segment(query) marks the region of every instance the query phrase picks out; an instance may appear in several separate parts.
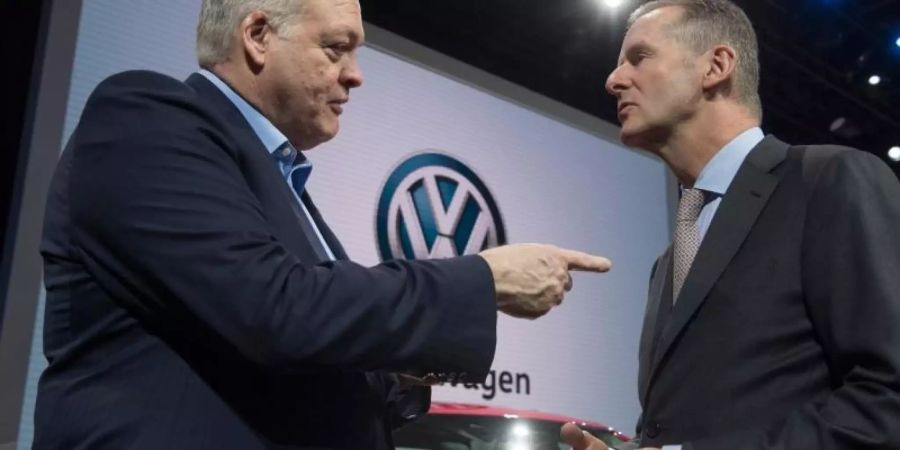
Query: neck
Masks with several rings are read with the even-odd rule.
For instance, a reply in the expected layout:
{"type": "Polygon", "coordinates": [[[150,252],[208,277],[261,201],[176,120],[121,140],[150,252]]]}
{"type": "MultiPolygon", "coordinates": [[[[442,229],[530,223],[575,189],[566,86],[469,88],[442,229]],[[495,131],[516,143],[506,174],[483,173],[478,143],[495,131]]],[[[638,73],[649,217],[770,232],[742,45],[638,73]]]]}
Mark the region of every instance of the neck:
{"type": "Polygon", "coordinates": [[[275,106],[275,102],[264,100],[272,98],[261,85],[258,76],[248,69],[237,67],[226,62],[214,66],[208,70],[213,73],[227,84],[247,102],[265,117],[286,136],[293,147],[299,150],[307,150],[313,146],[304,146],[302,139],[293,138],[287,130],[291,129],[278,121],[279,115],[275,106]]]}
{"type": "Polygon", "coordinates": [[[227,84],[246,101],[266,117],[271,117],[263,107],[263,104],[256,80],[253,76],[252,76],[226,62],[218,64],[207,70],[213,73],[227,84]]]}
{"type": "Polygon", "coordinates": [[[679,125],[659,148],[653,150],[661,157],[683,185],[688,188],[692,187],[706,164],[729,142],[748,129],[759,126],[759,120],[747,112],[734,110],[726,111],[721,108],[710,108],[693,116],[690,120],[679,125]]]}

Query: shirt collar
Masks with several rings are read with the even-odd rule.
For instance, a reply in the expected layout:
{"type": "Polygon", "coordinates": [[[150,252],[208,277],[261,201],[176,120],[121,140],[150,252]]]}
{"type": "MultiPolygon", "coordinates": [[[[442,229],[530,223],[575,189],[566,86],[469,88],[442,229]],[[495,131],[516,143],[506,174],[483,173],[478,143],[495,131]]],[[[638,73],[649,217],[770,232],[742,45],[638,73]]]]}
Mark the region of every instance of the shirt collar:
{"type": "Polygon", "coordinates": [[[702,170],[695,183],[694,188],[720,195],[724,195],[746,157],[750,152],[765,137],[760,127],[754,127],[743,132],[733,139],[714,155],[702,170]]]}
{"type": "Polygon", "coordinates": [[[199,73],[205,77],[217,87],[235,106],[249,124],[268,152],[281,162],[286,155],[280,154],[286,144],[295,156],[297,152],[290,145],[286,137],[261,113],[250,104],[215,74],[202,68],[199,73]]]}
{"type": "Polygon", "coordinates": [[[290,181],[296,191],[302,193],[312,170],[312,166],[309,160],[292,146],[284,135],[261,113],[251,105],[215,74],[202,68],[199,72],[217,87],[234,105],[249,124],[268,152],[276,159],[285,178],[290,181]]]}

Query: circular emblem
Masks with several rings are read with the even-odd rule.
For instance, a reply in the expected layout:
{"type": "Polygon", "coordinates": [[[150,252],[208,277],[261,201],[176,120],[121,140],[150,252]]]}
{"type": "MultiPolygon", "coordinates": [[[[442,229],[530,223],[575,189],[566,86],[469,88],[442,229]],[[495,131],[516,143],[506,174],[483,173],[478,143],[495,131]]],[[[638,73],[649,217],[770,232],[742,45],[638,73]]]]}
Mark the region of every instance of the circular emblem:
{"type": "Polygon", "coordinates": [[[382,260],[395,259],[418,259],[441,258],[477,253],[488,248],[505,244],[506,240],[502,219],[493,197],[479,177],[464,164],[447,155],[435,153],[424,153],[410,157],[393,170],[382,189],[376,215],[376,229],[379,252],[382,260]]]}

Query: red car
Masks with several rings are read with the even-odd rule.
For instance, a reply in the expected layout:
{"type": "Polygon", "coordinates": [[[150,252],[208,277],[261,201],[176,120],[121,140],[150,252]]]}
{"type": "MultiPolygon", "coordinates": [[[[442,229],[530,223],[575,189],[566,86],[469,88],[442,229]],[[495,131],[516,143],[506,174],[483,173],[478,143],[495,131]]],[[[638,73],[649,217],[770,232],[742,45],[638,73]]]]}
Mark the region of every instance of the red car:
{"type": "Polygon", "coordinates": [[[490,406],[468,404],[435,402],[425,417],[396,431],[394,435],[394,442],[398,450],[563,450],[572,448],[559,441],[560,426],[568,422],[574,422],[609,445],[618,445],[630,439],[626,436],[611,428],[599,423],[560,415],[490,406]]]}

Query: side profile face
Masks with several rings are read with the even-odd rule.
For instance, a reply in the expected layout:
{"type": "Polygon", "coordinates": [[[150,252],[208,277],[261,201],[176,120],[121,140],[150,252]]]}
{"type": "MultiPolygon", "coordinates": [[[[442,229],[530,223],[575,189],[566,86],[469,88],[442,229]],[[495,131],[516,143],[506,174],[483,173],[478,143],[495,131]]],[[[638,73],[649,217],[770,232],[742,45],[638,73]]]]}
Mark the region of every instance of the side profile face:
{"type": "Polygon", "coordinates": [[[343,106],[349,99],[350,90],[362,84],[362,74],[357,63],[357,49],[363,43],[364,35],[360,6],[357,0],[306,0],[302,3],[302,12],[296,22],[270,35],[265,51],[265,59],[257,79],[266,114],[297,148],[305,150],[329,140],[337,134],[343,106]]]}
{"type": "Polygon", "coordinates": [[[625,145],[654,151],[665,143],[680,124],[690,119],[696,111],[703,97],[703,76],[702,65],[697,63],[699,56],[679,41],[672,31],[683,12],[680,7],[670,6],[652,11],[637,19],[626,34],[619,57],[618,66],[608,77],[606,84],[607,91],[618,99],[618,116],[621,126],[620,138],[625,145]]]}

